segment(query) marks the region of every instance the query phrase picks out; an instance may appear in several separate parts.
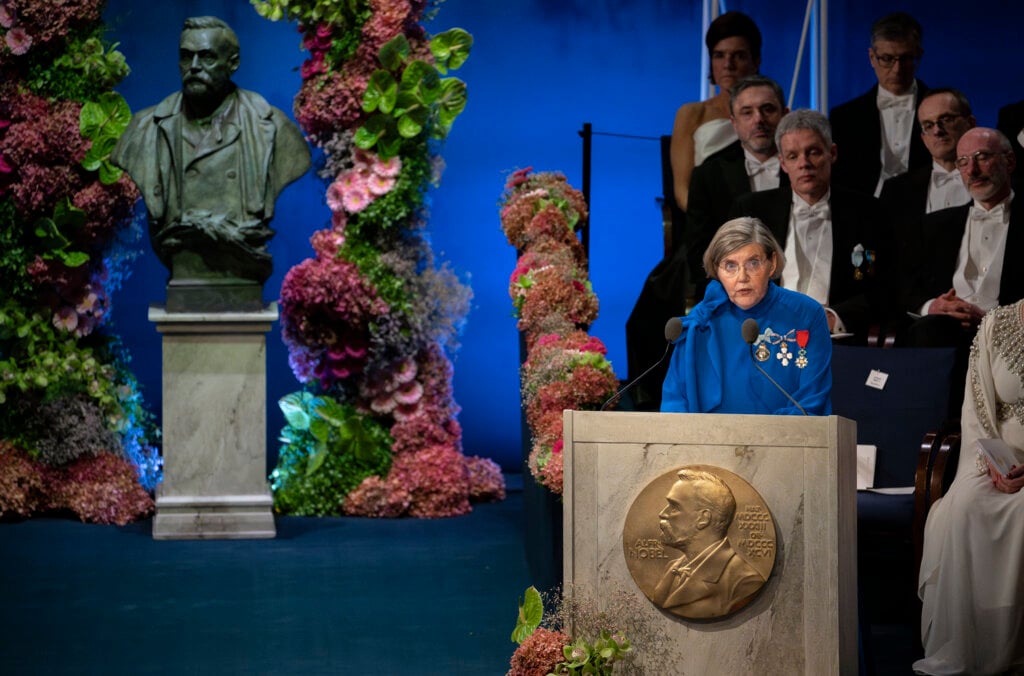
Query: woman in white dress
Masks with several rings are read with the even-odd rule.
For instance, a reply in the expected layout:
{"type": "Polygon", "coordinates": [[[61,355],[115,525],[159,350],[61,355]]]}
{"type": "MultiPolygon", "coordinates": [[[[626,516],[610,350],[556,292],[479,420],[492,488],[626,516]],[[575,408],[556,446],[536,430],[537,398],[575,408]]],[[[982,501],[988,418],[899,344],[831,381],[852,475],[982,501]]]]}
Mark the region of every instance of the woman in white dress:
{"type": "Polygon", "coordinates": [[[925,657],[912,665],[916,674],[995,674],[1024,669],[1024,491],[1024,375],[1024,300],[994,309],[985,316],[974,339],[962,413],[962,449],[956,477],[947,494],[932,508],[926,523],[924,553],[919,580],[919,594],[923,603],[922,630],[925,657]],[[977,439],[1000,439],[1014,449],[1013,467],[1004,475],[975,451],[977,439]]]}
{"type": "Polygon", "coordinates": [[[706,100],[682,105],[676,113],[671,140],[670,154],[676,203],[684,212],[687,208],[689,183],[694,167],[702,163],[705,158],[738,140],[730,121],[729,91],[741,78],[757,73],[760,65],[762,40],[760,32],[753,20],[742,12],[732,11],[718,16],[709,26],[705,40],[711,64],[710,82],[718,87],[718,94],[706,100]]]}

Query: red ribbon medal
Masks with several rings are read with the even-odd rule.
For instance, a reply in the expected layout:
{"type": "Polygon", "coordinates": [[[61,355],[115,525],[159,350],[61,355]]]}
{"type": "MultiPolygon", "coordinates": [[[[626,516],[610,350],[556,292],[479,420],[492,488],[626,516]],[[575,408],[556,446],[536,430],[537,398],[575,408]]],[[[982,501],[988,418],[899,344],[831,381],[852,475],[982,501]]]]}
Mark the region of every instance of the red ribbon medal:
{"type": "Polygon", "coordinates": [[[796,366],[801,369],[807,366],[808,362],[805,349],[809,339],[809,330],[796,330],[796,341],[800,349],[799,350],[798,355],[795,361],[796,366]]]}

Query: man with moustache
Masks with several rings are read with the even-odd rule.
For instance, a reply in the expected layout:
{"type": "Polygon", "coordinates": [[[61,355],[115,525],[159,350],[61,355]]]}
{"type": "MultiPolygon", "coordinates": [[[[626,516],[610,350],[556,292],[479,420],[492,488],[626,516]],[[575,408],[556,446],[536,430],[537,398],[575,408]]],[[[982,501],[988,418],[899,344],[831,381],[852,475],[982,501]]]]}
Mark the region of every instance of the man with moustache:
{"type": "Polygon", "coordinates": [[[1010,304],[1024,296],[1024,268],[1004,257],[1005,252],[1024,251],[1024,210],[1013,208],[1014,193],[1011,186],[1011,177],[1016,165],[1016,159],[1008,139],[998,130],[978,127],[964,133],[957,146],[956,165],[974,203],[933,212],[924,217],[921,228],[928,235],[921,240],[920,265],[908,299],[910,311],[920,314],[922,318],[912,328],[934,337],[926,342],[919,336],[914,344],[968,344],[983,315],[997,305],[1010,304]]]}
{"type": "Polygon", "coordinates": [[[137,112],[110,157],[114,163],[127,171],[142,192],[149,213],[151,243],[159,259],[171,271],[167,307],[169,311],[262,309],[261,288],[273,269],[266,244],[274,232],[267,226],[274,213],[274,201],[285,186],[302,175],[310,166],[310,151],[300,131],[282,111],[269,105],[260,94],[238,88],[230,79],[240,65],[238,37],[226,23],[214,17],[198,17],[185,20],[179,43],[179,65],[183,88],[155,106],[137,112]]]}
{"type": "Polygon", "coordinates": [[[789,112],[779,123],[775,137],[780,153],[780,166],[789,178],[789,186],[747,194],[737,201],[729,217],[752,216],[767,224],[784,249],[787,266],[783,273],[782,286],[809,295],[825,307],[831,333],[836,334],[853,334],[853,342],[866,342],[869,328],[888,320],[890,303],[884,297],[885,271],[893,265],[881,234],[883,221],[877,200],[831,184],[832,169],[838,158],[837,145],[833,143],[828,120],[817,111],[802,109],[789,112]]]}
{"type": "Polygon", "coordinates": [[[719,617],[735,612],[748,604],[767,580],[734,549],[727,536],[736,511],[736,500],[731,490],[720,477],[705,471],[683,468],[666,496],[666,505],[658,515],[663,543],[682,552],[682,556],[672,561],[666,568],[653,593],[652,600],[662,608],[685,618],[704,619],[719,617]]]}
{"type": "Polygon", "coordinates": [[[830,116],[834,138],[843,155],[834,167],[833,184],[878,197],[885,180],[929,163],[929,154],[920,137],[920,129],[913,115],[927,89],[923,83],[915,78],[916,68],[923,54],[921,26],[911,15],[896,11],[879,19],[872,26],[868,55],[878,83],[864,94],[832,109],[830,116]]]}
{"type": "Polygon", "coordinates": [[[711,156],[695,170],[690,183],[686,249],[689,269],[695,291],[694,300],[700,302],[709,279],[703,273],[702,260],[705,249],[719,227],[726,221],[736,199],[751,192],[772,189],[789,184],[784,174],[780,174],[778,151],[775,141],[775,130],[783,116],[788,112],[781,87],[774,80],[755,74],[741,80],[730,90],[730,118],[739,140],[711,156]]]}

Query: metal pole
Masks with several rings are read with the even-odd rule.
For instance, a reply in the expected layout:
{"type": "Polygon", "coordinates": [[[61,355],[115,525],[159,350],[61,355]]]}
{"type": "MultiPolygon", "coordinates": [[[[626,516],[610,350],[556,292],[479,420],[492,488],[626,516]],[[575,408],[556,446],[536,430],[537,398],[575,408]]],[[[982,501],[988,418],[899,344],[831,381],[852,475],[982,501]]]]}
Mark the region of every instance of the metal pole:
{"type": "Polygon", "coordinates": [[[588,217],[581,228],[581,242],[589,265],[589,247],[590,211],[592,148],[592,123],[585,122],[582,129],[579,133],[583,140],[582,165],[582,193],[588,208],[588,217]]]}

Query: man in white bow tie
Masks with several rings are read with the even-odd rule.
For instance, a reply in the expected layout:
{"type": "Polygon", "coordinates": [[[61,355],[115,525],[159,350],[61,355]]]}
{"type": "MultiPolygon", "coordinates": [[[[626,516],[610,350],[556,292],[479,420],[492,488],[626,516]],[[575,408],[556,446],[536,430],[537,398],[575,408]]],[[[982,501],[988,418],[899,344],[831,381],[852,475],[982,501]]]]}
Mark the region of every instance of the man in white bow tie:
{"type": "Polygon", "coordinates": [[[787,265],[782,278],[782,286],[809,295],[825,307],[832,334],[854,334],[853,342],[866,342],[870,326],[886,324],[892,305],[886,299],[887,272],[893,263],[887,249],[889,242],[882,235],[885,231],[884,220],[876,198],[832,185],[832,170],[840,154],[825,116],[813,110],[802,109],[790,112],[781,120],[776,130],[776,144],[780,150],[780,165],[788,180],[788,185],[771,190],[747,194],[737,200],[729,217],[752,216],[764,222],[784,247],[787,265]]]}
{"type": "Polygon", "coordinates": [[[984,314],[998,305],[1008,305],[1024,297],[1024,266],[1018,265],[1013,256],[1024,249],[1024,208],[1013,208],[1014,193],[1010,181],[1017,162],[1008,139],[996,129],[976,127],[963,134],[957,146],[955,164],[974,202],[937,211],[922,217],[921,230],[928,234],[917,243],[920,251],[905,302],[908,311],[921,316],[909,326],[903,343],[912,346],[958,348],[950,394],[950,416],[959,416],[972,338],[984,314]]]}
{"type": "Polygon", "coordinates": [[[934,334],[943,326],[945,335],[957,338],[964,329],[970,337],[984,313],[998,305],[1010,304],[1024,296],[1024,267],[1004,258],[1004,253],[1024,251],[1024,210],[1011,208],[1014,195],[1011,185],[1011,175],[1017,163],[1007,138],[995,129],[977,127],[964,133],[957,144],[955,164],[974,203],[933,212],[923,218],[921,228],[928,235],[920,240],[921,255],[908,300],[908,309],[932,320],[923,324],[934,334]]]}
{"type": "Polygon", "coordinates": [[[977,125],[969,101],[961,91],[951,88],[931,89],[922,99],[917,113],[922,139],[932,158],[932,163],[887,180],[884,184],[880,198],[884,212],[893,226],[893,236],[899,247],[900,264],[898,269],[901,287],[904,291],[918,265],[915,259],[921,252],[920,241],[928,235],[920,230],[923,215],[942,209],[966,204],[971,198],[956,166],[957,145],[963,134],[977,125]]]}
{"type": "Polygon", "coordinates": [[[920,129],[914,114],[927,88],[914,74],[923,54],[921,26],[911,15],[901,12],[895,12],[878,19],[872,26],[868,57],[878,83],[864,94],[833,108],[830,115],[834,139],[843,151],[843,157],[835,166],[834,183],[863,193],[878,196],[885,180],[929,163],[929,155],[920,135],[920,129]]]}
{"type": "Polygon", "coordinates": [[[760,75],[753,75],[740,80],[730,91],[730,119],[738,137],[737,141],[711,156],[695,168],[691,178],[686,230],[684,238],[689,271],[694,290],[695,301],[701,301],[708,280],[701,266],[705,249],[720,226],[726,221],[736,199],[751,192],[773,189],[789,182],[780,170],[775,134],[779,122],[788,111],[782,89],[775,81],[760,75]]]}

